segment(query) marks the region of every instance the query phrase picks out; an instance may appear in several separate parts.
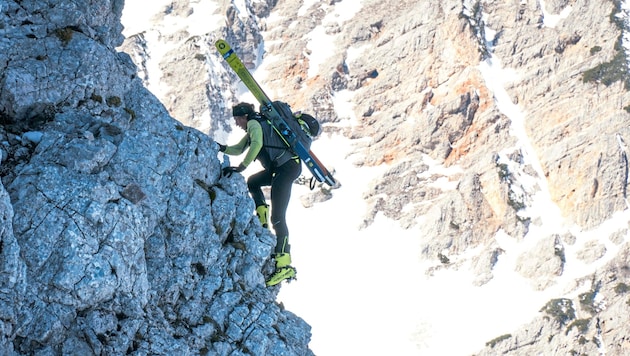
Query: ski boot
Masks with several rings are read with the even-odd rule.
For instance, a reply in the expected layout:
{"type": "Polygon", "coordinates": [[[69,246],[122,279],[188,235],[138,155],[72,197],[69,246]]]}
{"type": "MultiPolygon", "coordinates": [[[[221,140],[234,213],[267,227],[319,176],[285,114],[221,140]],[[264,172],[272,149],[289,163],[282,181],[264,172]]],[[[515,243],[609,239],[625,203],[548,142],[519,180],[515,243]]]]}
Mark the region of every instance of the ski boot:
{"type": "Polygon", "coordinates": [[[264,228],[268,228],[268,211],[269,213],[268,205],[264,204],[257,207],[256,208],[256,214],[261,224],[264,228]]]}
{"type": "Polygon", "coordinates": [[[273,286],[278,284],[284,280],[290,280],[295,278],[296,274],[296,269],[290,265],[291,261],[290,253],[279,253],[274,257],[276,261],[276,267],[275,271],[271,276],[266,282],[266,286],[273,286]]]}

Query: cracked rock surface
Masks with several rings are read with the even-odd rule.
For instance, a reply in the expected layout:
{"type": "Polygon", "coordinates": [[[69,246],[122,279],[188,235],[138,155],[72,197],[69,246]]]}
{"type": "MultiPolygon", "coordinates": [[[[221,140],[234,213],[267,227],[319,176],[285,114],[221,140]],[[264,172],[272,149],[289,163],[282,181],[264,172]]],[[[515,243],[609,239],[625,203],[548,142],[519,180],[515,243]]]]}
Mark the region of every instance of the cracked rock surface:
{"type": "Polygon", "coordinates": [[[0,1],[0,165],[0,354],[162,355],[213,354],[220,355],[309,354],[310,325],[275,303],[276,289],[265,288],[264,280],[275,238],[252,217],[253,205],[242,178],[222,178],[216,144],[204,133],[176,122],[157,99],[144,88],[128,55],[115,51],[122,42],[120,18],[123,0],[21,1],[0,1]]]}

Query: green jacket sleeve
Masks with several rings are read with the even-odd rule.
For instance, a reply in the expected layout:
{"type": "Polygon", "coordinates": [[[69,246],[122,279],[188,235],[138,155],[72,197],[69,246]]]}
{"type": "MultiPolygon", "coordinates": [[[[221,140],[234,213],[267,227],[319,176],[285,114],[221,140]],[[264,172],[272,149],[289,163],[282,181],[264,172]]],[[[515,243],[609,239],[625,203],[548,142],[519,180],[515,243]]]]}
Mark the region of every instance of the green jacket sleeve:
{"type": "Polygon", "coordinates": [[[249,145],[249,135],[245,135],[237,144],[229,146],[227,146],[224,152],[225,154],[230,155],[238,155],[242,154],[249,145]]]}
{"type": "Polygon", "coordinates": [[[237,155],[242,154],[249,146],[249,149],[242,163],[242,165],[246,167],[253,162],[256,158],[263,146],[263,136],[261,124],[255,120],[249,120],[247,124],[247,133],[237,144],[227,147],[224,153],[228,155],[237,155]]]}
{"type": "Polygon", "coordinates": [[[263,137],[262,128],[259,122],[255,120],[249,120],[247,126],[247,132],[250,139],[250,147],[242,163],[246,167],[255,160],[263,146],[263,137]]]}

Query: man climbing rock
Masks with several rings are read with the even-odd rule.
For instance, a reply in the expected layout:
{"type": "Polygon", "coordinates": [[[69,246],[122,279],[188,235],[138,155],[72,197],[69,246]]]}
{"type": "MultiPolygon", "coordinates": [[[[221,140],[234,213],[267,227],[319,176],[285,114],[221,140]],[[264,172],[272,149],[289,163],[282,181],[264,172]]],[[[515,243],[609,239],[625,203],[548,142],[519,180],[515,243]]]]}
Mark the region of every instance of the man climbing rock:
{"type": "Polygon", "coordinates": [[[266,202],[262,189],[263,186],[271,186],[271,220],[277,239],[274,256],[275,262],[275,271],[266,282],[267,286],[273,286],[287,279],[295,278],[296,270],[291,265],[289,238],[289,233],[286,221],[286,213],[290,198],[293,181],[298,178],[301,173],[301,160],[290,151],[275,132],[270,123],[260,114],[255,111],[254,105],[247,103],[240,103],[232,107],[233,116],[238,127],[246,131],[246,135],[236,144],[231,146],[226,146],[219,144],[221,151],[228,155],[239,155],[248,150],[242,162],[238,167],[231,166],[223,169],[223,175],[229,177],[235,172],[241,172],[257,158],[264,170],[250,176],[247,181],[248,189],[255,203],[257,216],[263,226],[268,227],[269,207],[266,202]]]}

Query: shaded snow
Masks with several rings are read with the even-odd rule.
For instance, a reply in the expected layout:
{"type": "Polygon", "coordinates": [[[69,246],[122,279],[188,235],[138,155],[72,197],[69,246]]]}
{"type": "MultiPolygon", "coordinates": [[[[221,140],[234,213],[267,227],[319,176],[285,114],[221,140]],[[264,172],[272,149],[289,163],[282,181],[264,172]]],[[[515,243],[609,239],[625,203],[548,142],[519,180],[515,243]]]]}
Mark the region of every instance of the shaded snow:
{"type": "Polygon", "coordinates": [[[568,17],[572,10],[572,6],[567,6],[558,14],[552,14],[547,11],[545,5],[546,5],[544,0],[539,0],[541,9],[543,13],[543,22],[544,26],[552,28],[556,26],[562,20],[568,17]]]}

